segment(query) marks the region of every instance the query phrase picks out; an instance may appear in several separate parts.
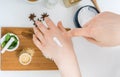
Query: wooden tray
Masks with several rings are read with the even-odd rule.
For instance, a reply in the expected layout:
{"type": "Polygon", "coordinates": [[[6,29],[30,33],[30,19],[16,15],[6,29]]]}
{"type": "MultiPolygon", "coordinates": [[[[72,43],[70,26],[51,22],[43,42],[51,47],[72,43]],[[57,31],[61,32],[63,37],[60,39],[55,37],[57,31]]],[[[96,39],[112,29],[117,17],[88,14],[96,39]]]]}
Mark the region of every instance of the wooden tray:
{"type": "Polygon", "coordinates": [[[1,54],[1,70],[57,70],[57,67],[54,62],[50,60],[45,58],[42,54],[40,50],[33,44],[32,38],[32,34],[33,32],[32,28],[20,28],[10,27],[12,28],[8,27],[3,27],[2,26],[1,31],[2,36],[7,33],[10,32],[15,34],[19,37],[20,41],[20,45],[18,49],[16,51],[12,52],[6,52],[3,54],[1,54]],[[22,49],[23,49],[25,48],[33,48],[35,51],[35,53],[33,57],[32,61],[29,65],[25,66],[21,65],[18,60],[18,56],[20,53],[22,49]]]}

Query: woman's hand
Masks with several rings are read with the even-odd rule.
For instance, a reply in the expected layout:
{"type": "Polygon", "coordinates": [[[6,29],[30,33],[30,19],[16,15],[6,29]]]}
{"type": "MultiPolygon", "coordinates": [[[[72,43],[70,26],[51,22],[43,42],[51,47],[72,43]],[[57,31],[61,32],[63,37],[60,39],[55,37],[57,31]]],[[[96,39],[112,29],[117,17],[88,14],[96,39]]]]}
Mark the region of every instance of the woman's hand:
{"type": "Polygon", "coordinates": [[[73,51],[73,47],[72,43],[71,38],[67,33],[65,29],[63,27],[61,22],[58,23],[58,27],[56,27],[54,23],[48,18],[46,18],[45,21],[48,26],[48,28],[43,25],[45,24],[42,24],[42,23],[38,21],[36,23],[37,25],[38,26],[33,28],[35,33],[35,35],[33,35],[33,40],[36,46],[42,51],[45,56],[54,60],[58,60],[58,59],[63,57],[64,54],[69,54],[67,53],[72,54],[74,53],[70,51],[73,51]],[[57,39],[62,46],[60,46],[56,43],[54,39],[57,39]]]}
{"type": "Polygon", "coordinates": [[[83,28],[75,29],[71,30],[70,32],[74,38],[75,35],[76,36],[82,36],[86,38],[87,40],[100,46],[115,46],[120,45],[120,15],[119,15],[112,13],[108,12],[104,12],[102,13],[101,13],[95,17],[89,22],[86,24],[85,24],[83,28]]]}
{"type": "Polygon", "coordinates": [[[71,37],[66,31],[63,27],[61,22],[60,21],[56,27],[55,25],[49,18],[45,18],[45,21],[48,27],[49,28],[45,27],[45,25],[38,21],[36,23],[37,25],[38,26],[33,28],[34,30],[35,35],[33,35],[33,41],[36,46],[42,51],[43,55],[54,60],[54,61],[58,67],[63,77],[80,77],[80,73],[79,68],[76,57],[74,52],[72,43],[71,38],[71,37]]]}

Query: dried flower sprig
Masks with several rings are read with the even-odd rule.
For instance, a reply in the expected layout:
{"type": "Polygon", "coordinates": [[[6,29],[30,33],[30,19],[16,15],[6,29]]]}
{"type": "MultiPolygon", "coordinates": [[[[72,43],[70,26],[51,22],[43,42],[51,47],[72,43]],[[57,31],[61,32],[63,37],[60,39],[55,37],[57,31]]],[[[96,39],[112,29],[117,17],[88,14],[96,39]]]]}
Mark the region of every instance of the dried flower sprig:
{"type": "Polygon", "coordinates": [[[29,17],[30,21],[33,21],[34,22],[33,25],[37,26],[35,23],[36,14],[35,16],[34,12],[32,15],[31,13],[29,17]]]}
{"type": "Polygon", "coordinates": [[[50,16],[46,13],[41,14],[42,17],[40,18],[44,21],[46,17],[48,17],[50,16]]]}
{"type": "MultiPolygon", "coordinates": [[[[41,21],[39,22],[44,21],[45,18],[50,16],[46,13],[44,13],[40,15],[42,16],[39,18],[37,18],[37,21],[41,21]]],[[[31,22],[32,20],[34,22],[33,25],[37,26],[35,22],[36,20],[35,21],[36,16],[34,13],[30,14],[29,18],[31,22]]]]}

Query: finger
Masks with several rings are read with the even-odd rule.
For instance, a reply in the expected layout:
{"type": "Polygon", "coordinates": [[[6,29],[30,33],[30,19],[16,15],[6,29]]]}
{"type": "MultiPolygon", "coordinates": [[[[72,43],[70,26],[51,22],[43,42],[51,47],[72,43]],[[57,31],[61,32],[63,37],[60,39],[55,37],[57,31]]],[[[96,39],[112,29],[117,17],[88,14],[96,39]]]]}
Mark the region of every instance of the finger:
{"type": "Polygon", "coordinates": [[[66,31],[62,24],[61,20],[59,23],[58,21],[58,25],[57,25],[59,29],[63,32],[65,32],[66,31]]]}
{"type": "Polygon", "coordinates": [[[52,29],[56,28],[55,24],[53,22],[50,18],[46,17],[45,20],[46,23],[49,28],[52,29]]]}
{"type": "Polygon", "coordinates": [[[91,37],[90,34],[90,33],[89,29],[85,28],[78,28],[70,30],[70,32],[69,33],[73,36],[82,36],[87,37],[91,37]]]}
{"type": "Polygon", "coordinates": [[[39,30],[37,27],[34,27],[33,29],[37,38],[38,38],[44,46],[45,43],[45,39],[43,35],[39,30]]]}
{"type": "Polygon", "coordinates": [[[95,20],[95,16],[94,18],[83,25],[83,28],[90,27],[92,22],[96,21],[95,20]]]}
{"type": "Polygon", "coordinates": [[[33,41],[36,46],[41,50],[42,50],[42,45],[35,35],[33,35],[33,41]]]}
{"type": "Polygon", "coordinates": [[[95,40],[96,39],[85,37],[83,38],[87,38],[85,39],[92,43],[98,45],[102,47],[105,46],[104,44],[100,42],[95,40]]]}
{"type": "Polygon", "coordinates": [[[47,30],[47,29],[41,22],[37,21],[36,22],[37,26],[42,33],[44,34],[47,30]]]}
{"type": "Polygon", "coordinates": [[[87,23],[83,25],[83,28],[85,28],[89,26],[90,22],[91,21],[87,22],[87,23]]]}

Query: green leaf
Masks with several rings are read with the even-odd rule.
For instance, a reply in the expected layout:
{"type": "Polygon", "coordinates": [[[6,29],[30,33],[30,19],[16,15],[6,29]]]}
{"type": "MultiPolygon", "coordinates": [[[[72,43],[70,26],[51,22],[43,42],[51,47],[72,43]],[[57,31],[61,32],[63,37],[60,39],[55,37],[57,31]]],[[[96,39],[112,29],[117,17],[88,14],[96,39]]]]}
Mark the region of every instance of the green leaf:
{"type": "Polygon", "coordinates": [[[3,49],[6,44],[6,42],[4,41],[1,46],[3,49]]]}
{"type": "Polygon", "coordinates": [[[4,48],[7,43],[10,39],[11,38],[9,33],[7,33],[5,37],[5,39],[2,44],[2,48],[4,48]]]}
{"type": "Polygon", "coordinates": [[[9,42],[7,41],[9,41],[11,37],[9,33],[8,32],[5,38],[5,41],[9,42]]]}

